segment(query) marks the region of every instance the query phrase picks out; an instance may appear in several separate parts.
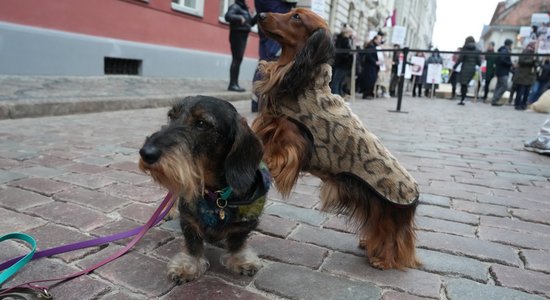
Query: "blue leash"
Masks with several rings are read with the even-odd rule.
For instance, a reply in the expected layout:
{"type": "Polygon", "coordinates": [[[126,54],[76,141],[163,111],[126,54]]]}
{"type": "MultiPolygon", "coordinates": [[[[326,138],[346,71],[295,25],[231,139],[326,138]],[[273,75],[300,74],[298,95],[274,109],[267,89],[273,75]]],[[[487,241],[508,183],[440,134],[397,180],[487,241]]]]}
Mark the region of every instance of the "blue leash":
{"type": "Polygon", "coordinates": [[[9,278],[19,271],[19,270],[31,260],[36,250],[36,242],[34,238],[28,235],[23,233],[15,232],[0,236],[0,242],[7,240],[14,239],[25,241],[31,245],[32,249],[28,254],[23,257],[10,267],[0,273],[0,286],[9,278]]]}

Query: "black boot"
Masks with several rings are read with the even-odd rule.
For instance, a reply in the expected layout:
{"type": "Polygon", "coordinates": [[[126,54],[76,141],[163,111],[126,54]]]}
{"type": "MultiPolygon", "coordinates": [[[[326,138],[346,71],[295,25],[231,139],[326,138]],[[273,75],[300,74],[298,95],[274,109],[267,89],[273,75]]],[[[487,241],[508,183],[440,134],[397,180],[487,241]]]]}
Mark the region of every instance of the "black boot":
{"type": "Polygon", "coordinates": [[[238,78],[240,69],[240,65],[235,63],[232,63],[230,69],[230,83],[228,89],[230,91],[240,92],[244,92],[246,90],[238,85],[238,78]]]}

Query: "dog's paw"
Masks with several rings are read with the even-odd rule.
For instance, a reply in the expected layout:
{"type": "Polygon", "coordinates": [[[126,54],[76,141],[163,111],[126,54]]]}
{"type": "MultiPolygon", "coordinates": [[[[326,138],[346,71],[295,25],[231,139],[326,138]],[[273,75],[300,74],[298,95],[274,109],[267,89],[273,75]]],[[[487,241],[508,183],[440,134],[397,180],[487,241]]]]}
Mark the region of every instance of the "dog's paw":
{"type": "Polygon", "coordinates": [[[251,276],[255,275],[262,266],[261,262],[257,255],[249,248],[246,247],[242,250],[238,252],[234,253],[227,253],[221,256],[221,262],[225,267],[233,272],[238,273],[244,275],[251,276]]]}
{"type": "Polygon", "coordinates": [[[389,262],[385,259],[374,257],[369,258],[369,260],[370,265],[376,269],[385,270],[390,269],[394,267],[392,263],[389,262]]]}
{"type": "Polygon", "coordinates": [[[183,282],[187,282],[192,281],[197,279],[206,272],[210,265],[208,261],[204,258],[198,258],[190,256],[184,253],[180,253],[171,260],[168,265],[168,277],[173,281],[179,284],[183,282]]]}

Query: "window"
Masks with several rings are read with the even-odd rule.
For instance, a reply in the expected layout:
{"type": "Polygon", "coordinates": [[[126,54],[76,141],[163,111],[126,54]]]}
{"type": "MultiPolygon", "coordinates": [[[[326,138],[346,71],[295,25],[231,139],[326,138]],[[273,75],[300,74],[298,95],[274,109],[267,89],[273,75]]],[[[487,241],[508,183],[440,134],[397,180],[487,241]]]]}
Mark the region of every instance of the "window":
{"type": "Polygon", "coordinates": [[[219,0],[219,21],[224,23],[228,23],[225,20],[225,14],[227,11],[229,6],[235,2],[234,0],[219,0]]]}
{"type": "Polygon", "coordinates": [[[204,12],[204,0],[172,0],[172,9],[183,12],[202,17],[204,12]]]}
{"type": "Polygon", "coordinates": [[[141,75],[141,68],[142,62],[141,60],[120,58],[104,57],[104,74],[109,75],[141,75]]]}

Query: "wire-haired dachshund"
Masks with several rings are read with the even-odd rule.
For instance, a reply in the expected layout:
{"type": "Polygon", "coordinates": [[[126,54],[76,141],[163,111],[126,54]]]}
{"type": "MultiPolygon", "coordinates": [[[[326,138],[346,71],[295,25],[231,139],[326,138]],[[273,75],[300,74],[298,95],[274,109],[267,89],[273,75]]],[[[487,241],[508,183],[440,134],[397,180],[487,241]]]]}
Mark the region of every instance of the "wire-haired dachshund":
{"type": "Polygon", "coordinates": [[[420,265],[415,253],[415,243],[416,239],[414,217],[419,195],[417,183],[382,144],[378,138],[367,129],[340,96],[332,94],[329,86],[332,70],[330,64],[334,54],[334,46],[326,22],[312,11],[305,9],[296,9],[286,14],[266,13],[259,14],[259,24],[264,33],[281,44],[282,52],[278,61],[259,63],[263,79],[255,84],[255,90],[260,95],[261,111],[251,126],[264,144],[264,158],[273,176],[276,187],[284,195],[288,196],[295,184],[301,171],[309,172],[322,180],[320,195],[324,210],[330,210],[349,215],[350,221],[357,226],[361,247],[366,247],[366,255],[373,266],[381,269],[415,267],[420,265]]]}
{"type": "Polygon", "coordinates": [[[198,96],[186,98],[176,103],[168,112],[168,124],[147,138],[140,152],[140,168],[151,175],[153,179],[179,197],[178,202],[181,228],[185,239],[183,250],[169,263],[168,270],[169,277],[175,281],[189,281],[199,278],[207,269],[209,264],[203,254],[203,240],[210,242],[225,240],[228,253],[223,255],[221,259],[222,264],[234,272],[249,275],[255,274],[261,266],[260,260],[246,244],[249,233],[258,225],[258,219],[263,209],[271,179],[267,167],[262,163],[263,149],[260,141],[251,130],[245,118],[241,117],[230,103],[213,97],[198,96]]]}

